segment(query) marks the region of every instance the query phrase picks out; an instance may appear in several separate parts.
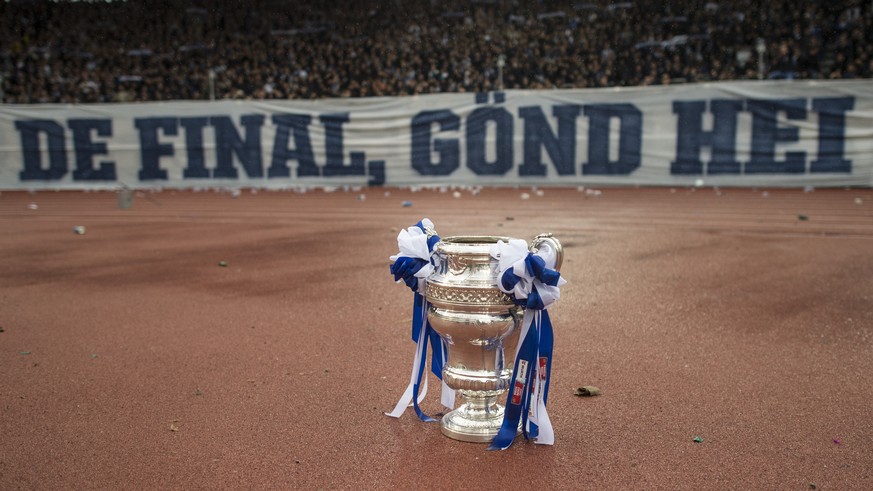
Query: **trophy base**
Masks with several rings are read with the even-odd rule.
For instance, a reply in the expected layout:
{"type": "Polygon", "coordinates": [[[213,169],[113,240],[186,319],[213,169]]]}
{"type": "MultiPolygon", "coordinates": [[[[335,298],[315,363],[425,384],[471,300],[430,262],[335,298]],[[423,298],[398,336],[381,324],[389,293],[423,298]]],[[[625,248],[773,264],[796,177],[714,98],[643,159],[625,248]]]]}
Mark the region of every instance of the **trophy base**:
{"type": "Polygon", "coordinates": [[[477,408],[469,404],[463,404],[458,408],[444,415],[441,421],[441,432],[447,437],[464,442],[485,443],[491,442],[498,433],[503,423],[504,409],[503,405],[495,404],[477,408]]]}

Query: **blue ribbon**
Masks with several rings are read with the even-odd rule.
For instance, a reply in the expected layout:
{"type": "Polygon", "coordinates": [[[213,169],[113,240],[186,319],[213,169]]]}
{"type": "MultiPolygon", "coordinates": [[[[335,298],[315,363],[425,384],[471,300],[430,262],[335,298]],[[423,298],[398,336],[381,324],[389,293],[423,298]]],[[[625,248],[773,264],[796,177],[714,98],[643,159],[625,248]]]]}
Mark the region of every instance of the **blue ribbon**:
{"type": "Polygon", "coordinates": [[[560,278],[560,273],[557,271],[546,267],[544,259],[534,254],[529,253],[525,260],[525,266],[528,273],[547,285],[552,286],[557,286],[560,278]]]}
{"type": "MultiPolygon", "coordinates": [[[[418,402],[421,383],[424,376],[428,341],[430,334],[433,330],[429,323],[425,320],[425,332],[419,343],[419,337],[415,335],[416,349],[421,351],[419,365],[417,369],[418,376],[413,388],[412,400],[414,409],[420,420],[427,422],[433,422],[437,420],[425,414],[420,408],[418,402]]],[[[423,303],[420,295],[416,294],[414,302],[413,331],[415,333],[417,327],[418,333],[421,334],[421,318],[427,316],[423,309],[426,309],[426,302],[423,303]],[[419,323],[416,327],[415,320],[418,316],[419,323]]],[[[437,354],[434,346],[432,358],[436,358],[437,354]]],[[[441,371],[439,376],[441,379],[441,371]]]]}
{"type": "Polygon", "coordinates": [[[390,271],[393,275],[395,281],[403,280],[406,285],[415,293],[418,289],[418,278],[414,276],[420,269],[428,263],[420,258],[406,257],[399,257],[394,263],[390,265],[390,271]]]}
{"type": "Polygon", "coordinates": [[[424,341],[430,343],[433,352],[432,356],[431,371],[442,381],[442,371],[444,366],[446,355],[445,345],[442,339],[426,318],[427,308],[428,304],[422,295],[415,294],[414,300],[412,326],[412,340],[417,343],[422,327],[426,328],[424,341]]]}
{"type": "Polygon", "coordinates": [[[447,350],[444,342],[435,329],[433,329],[429,322],[426,323],[427,329],[426,333],[429,339],[432,350],[431,361],[432,359],[431,370],[441,381],[443,369],[447,356],[447,350]]]}
{"type": "MultiPolygon", "coordinates": [[[[432,327],[427,319],[428,303],[424,297],[424,292],[418,292],[418,278],[413,276],[427,264],[426,260],[420,258],[406,257],[398,257],[390,267],[390,271],[396,281],[402,281],[415,293],[414,297],[411,339],[416,343],[416,349],[421,351],[417,380],[413,387],[413,405],[416,413],[421,420],[427,422],[432,422],[437,420],[425,414],[418,405],[418,396],[425,370],[424,371],[427,355],[427,346],[429,342],[432,350],[431,361],[431,370],[441,381],[443,368],[447,357],[447,353],[444,341],[432,327]],[[424,337],[420,336],[422,328],[425,328],[424,337]]],[[[433,253],[433,248],[440,238],[435,234],[427,238],[428,251],[433,253]]],[[[422,222],[420,221],[415,225],[424,232],[427,232],[422,222]]]]}
{"type": "MultiPolygon", "coordinates": [[[[550,269],[545,266],[545,262],[542,258],[531,253],[524,259],[526,272],[544,284],[551,286],[557,286],[560,278],[560,274],[557,270],[550,269]]],[[[537,310],[543,310],[545,306],[538,291],[534,286],[526,299],[514,298],[514,302],[518,305],[537,310]]],[[[519,276],[515,275],[512,268],[508,268],[503,274],[500,279],[503,289],[507,291],[511,291],[521,279],[519,276]]]]}
{"type": "Polygon", "coordinates": [[[513,372],[510,381],[502,426],[487,450],[501,450],[507,448],[511,445],[517,434],[520,421],[525,427],[529,410],[531,387],[533,382],[534,365],[537,352],[538,336],[536,323],[534,323],[523,340],[514,364],[513,372]]]}
{"type": "MultiPolygon", "coordinates": [[[[427,238],[428,251],[432,253],[434,245],[438,243],[440,239],[438,235],[435,234],[427,238]]],[[[425,228],[422,221],[419,221],[415,226],[421,230],[426,233],[428,232],[425,228]]]]}
{"type": "MultiPolygon", "coordinates": [[[[550,380],[553,345],[554,338],[552,325],[547,311],[543,311],[539,332],[538,361],[541,370],[545,373],[542,398],[545,406],[547,404],[550,380]]],[[[524,436],[534,439],[538,437],[538,426],[531,421],[529,435],[524,436]]],[[[523,423],[524,427],[528,426],[523,423]]]]}
{"type": "MultiPolygon", "coordinates": [[[[533,386],[538,382],[534,378],[535,364],[539,364],[544,378],[542,401],[547,403],[550,380],[554,338],[553,327],[540,295],[534,285],[526,299],[514,298],[515,303],[529,309],[540,311],[539,315],[533,314],[533,319],[517,354],[507,396],[504,418],[501,428],[487,450],[502,450],[509,447],[517,435],[520,424],[525,439],[536,439],[540,429],[532,422],[528,426],[528,419],[531,409],[533,386]]],[[[545,261],[539,256],[529,253],[525,259],[526,272],[546,285],[557,286],[560,278],[560,273],[545,266],[545,261]]],[[[504,290],[512,290],[521,279],[509,267],[500,278],[504,290]]]]}

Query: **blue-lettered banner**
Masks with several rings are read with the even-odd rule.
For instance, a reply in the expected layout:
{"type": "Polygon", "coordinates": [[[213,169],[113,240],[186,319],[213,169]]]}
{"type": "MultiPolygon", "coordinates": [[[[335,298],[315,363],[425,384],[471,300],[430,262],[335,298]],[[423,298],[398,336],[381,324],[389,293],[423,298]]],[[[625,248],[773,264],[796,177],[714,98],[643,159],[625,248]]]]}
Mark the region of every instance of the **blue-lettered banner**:
{"type": "Polygon", "coordinates": [[[382,184],[394,186],[447,185],[673,185],[752,186],[873,186],[873,82],[849,81],[739,82],[636,88],[501,92],[309,101],[237,101],[75,105],[0,105],[0,189],[110,189],[123,184],[134,188],[241,187],[285,188],[290,187],[382,184]]]}

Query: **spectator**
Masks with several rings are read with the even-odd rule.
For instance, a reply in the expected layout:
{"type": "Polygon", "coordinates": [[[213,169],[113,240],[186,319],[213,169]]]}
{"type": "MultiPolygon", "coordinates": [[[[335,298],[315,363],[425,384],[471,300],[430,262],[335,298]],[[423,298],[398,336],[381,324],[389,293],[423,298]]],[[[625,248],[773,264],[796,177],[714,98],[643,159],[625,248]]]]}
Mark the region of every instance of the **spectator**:
{"type": "Polygon", "coordinates": [[[797,74],[797,64],[794,55],[789,47],[788,42],[782,42],[779,46],[778,56],[774,61],[772,69],[769,75],[769,79],[780,79],[793,80],[797,74]]]}
{"type": "Polygon", "coordinates": [[[554,0],[520,3],[497,0],[463,0],[387,2],[364,0],[353,5],[337,0],[313,2],[170,0],[144,1],[88,2],[13,1],[0,3],[0,97],[7,103],[75,103],[210,99],[296,99],[385,96],[508,89],[541,89],[625,86],[758,78],[755,42],[761,36],[772,49],[765,57],[769,68],[765,78],[873,78],[873,14],[870,1],[834,0],[830,2],[737,0],[730,2],[693,0],[614,2],[600,0],[572,5],[554,0]],[[496,66],[501,55],[507,61],[501,71],[496,66]]]}

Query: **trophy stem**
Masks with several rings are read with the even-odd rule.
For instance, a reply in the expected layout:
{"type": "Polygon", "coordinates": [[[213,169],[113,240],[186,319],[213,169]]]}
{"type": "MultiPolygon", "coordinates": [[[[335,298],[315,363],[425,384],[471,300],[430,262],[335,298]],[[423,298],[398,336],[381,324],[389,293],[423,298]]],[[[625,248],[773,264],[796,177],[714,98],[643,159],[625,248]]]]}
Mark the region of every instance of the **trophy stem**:
{"type": "Polygon", "coordinates": [[[441,430],[444,435],[457,440],[477,443],[490,442],[498,433],[502,425],[505,407],[497,402],[501,397],[505,397],[505,390],[493,391],[465,390],[457,390],[461,403],[459,407],[443,416],[441,423],[441,430]]]}

